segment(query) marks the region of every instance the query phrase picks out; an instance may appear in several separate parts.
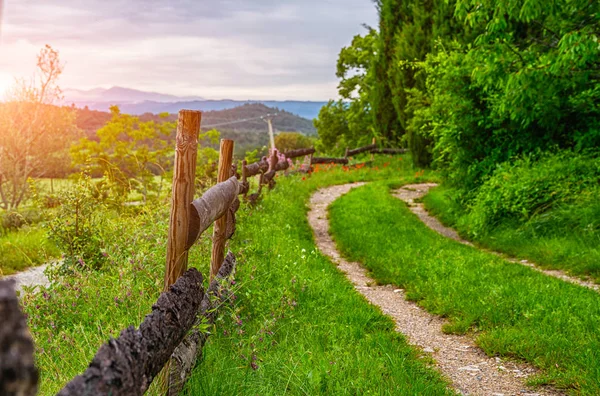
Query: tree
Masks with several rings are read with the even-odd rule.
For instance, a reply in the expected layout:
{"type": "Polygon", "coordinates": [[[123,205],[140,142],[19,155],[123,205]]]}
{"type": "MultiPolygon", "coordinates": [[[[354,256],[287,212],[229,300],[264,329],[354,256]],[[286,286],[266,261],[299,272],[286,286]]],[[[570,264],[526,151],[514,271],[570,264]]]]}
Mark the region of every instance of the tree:
{"type": "Polygon", "coordinates": [[[58,52],[46,44],[37,57],[37,72],[32,80],[18,80],[7,96],[7,101],[0,104],[0,207],[6,210],[16,210],[28,194],[28,179],[33,176],[42,177],[46,172],[45,159],[65,148],[76,132],[74,113],[68,107],[58,107],[53,105],[61,96],[61,90],[56,83],[64,68],[60,62],[58,52]]]}
{"type": "MultiPolygon", "coordinates": [[[[137,117],[121,113],[118,106],[111,106],[110,110],[112,117],[110,121],[96,132],[98,141],[83,138],[71,148],[71,154],[74,162],[82,170],[89,172],[93,175],[103,175],[114,198],[125,199],[130,192],[135,191],[141,193],[145,203],[151,193],[159,192],[163,182],[157,183],[154,176],[164,176],[166,168],[170,166],[171,156],[173,152],[172,145],[168,138],[172,133],[176,126],[175,122],[157,122],[151,121],[143,122],[137,117]]],[[[160,118],[165,119],[169,114],[162,114],[160,118]]]]}
{"type": "Polygon", "coordinates": [[[297,149],[304,148],[308,148],[312,146],[312,142],[310,138],[301,133],[297,132],[280,132],[275,138],[275,145],[280,152],[284,152],[297,149]]]}

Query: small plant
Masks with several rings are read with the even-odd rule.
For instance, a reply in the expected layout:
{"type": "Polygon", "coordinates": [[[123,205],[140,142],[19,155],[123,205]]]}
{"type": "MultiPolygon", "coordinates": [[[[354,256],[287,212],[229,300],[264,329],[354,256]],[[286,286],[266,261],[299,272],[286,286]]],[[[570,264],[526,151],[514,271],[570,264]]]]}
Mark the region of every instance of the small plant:
{"type": "Polygon", "coordinates": [[[49,237],[64,253],[64,260],[60,272],[67,272],[76,268],[100,268],[104,260],[102,233],[102,217],[101,212],[104,207],[103,202],[95,197],[96,189],[89,178],[84,177],[71,190],[61,193],[59,199],[62,203],[53,219],[48,223],[49,231],[49,237]]]}

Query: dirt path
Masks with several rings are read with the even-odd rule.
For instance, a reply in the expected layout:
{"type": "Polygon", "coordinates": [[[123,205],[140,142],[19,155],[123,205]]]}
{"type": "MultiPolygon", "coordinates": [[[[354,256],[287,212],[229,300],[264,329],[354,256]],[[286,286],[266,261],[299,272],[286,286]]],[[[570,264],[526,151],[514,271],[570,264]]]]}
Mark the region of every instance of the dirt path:
{"type": "MultiPolygon", "coordinates": [[[[430,215],[425,209],[423,204],[414,202],[415,200],[420,198],[427,194],[430,189],[438,185],[430,182],[421,184],[406,185],[394,191],[393,195],[408,204],[410,210],[417,215],[422,222],[430,228],[444,236],[455,240],[463,244],[473,246],[472,243],[460,237],[456,231],[443,225],[438,219],[430,215]]],[[[545,270],[526,260],[516,260],[498,252],[485,249],[479,249],[502,257],[510,262],[530,267],[546,275],[598,291],[600,291],[600,285],[567,275],[565,272],[557,270],[545,270]]]]}
{"type": "Polygon", "coordinates": [[[49,279],[45,276],[44,271],[47,268],[48,264],[40,266],[31,268],[25,271],[12,275],[1,278],[4,280],[9,280],[11,279],[15,281],[15,290],[20,291],[22,290],[23,286],[49,286],[49,279]]]}
{"type": "Polygon", "coordinates": [[[445,320],[428,313],[414,303],[405,300],[404,291],[390,286],[376,286],[376,282],[368,276],[367,272],[359,263],[349,262],[341,257],[329,233],[329,223],[327,219],[327,207],[335,200],[355,187],[362,186],[363,182],[331,187],[319,190],[311,198],[308,219],[315,235],[316,244],[323,253],[331,258],[353,283],[356,289],[372,304],[377,306],[395,321],[397,331],[403,333],[411,344],[419,347],[434,358],[440,371],[451,381],[454,389],[465,395],[556,395],[561,393],[549,389],[532,390],[525,385],[525,379],[537,371],[532,367],[487,356],[482,350],[478,348],[470,337],[444,334],[441,330],[445,320]]]}

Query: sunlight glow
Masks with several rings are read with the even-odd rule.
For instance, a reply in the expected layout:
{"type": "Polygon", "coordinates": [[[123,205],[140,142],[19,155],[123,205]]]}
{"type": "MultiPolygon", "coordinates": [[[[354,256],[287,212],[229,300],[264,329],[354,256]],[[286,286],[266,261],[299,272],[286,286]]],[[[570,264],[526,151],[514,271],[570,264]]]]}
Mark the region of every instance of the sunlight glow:
{"type": "Polygon", "coordinates": [[[10,75],[4,72],[0,72],[0,101],[4,100],[5,99],[5,95],[9,88],[11,88],[14,82],[14,78],[10,75]]]}

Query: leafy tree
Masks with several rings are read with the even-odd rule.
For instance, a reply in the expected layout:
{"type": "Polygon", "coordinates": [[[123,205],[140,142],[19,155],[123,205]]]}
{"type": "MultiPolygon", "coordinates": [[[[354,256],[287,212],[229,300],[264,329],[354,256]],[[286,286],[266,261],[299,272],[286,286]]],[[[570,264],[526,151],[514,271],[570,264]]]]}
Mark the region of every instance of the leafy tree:
{"type": "Polygon", "coordinates": [[[351,45],[341,50],[338,59],[336,76],[341,79],[338,88],[342,100],[336,101],[331,101],[320,110],[319,117],[314,122],[320,138],[320,144],[324,150],[342,152],[348,146],[357,146],[369,142],[374,135],[373,122],[370,101],[371,90],[373,75],[369,72],[375,55],[375,45],[377,38],[377,32],[371,28],[366,36],[357,35],[353,39],[351,45]]]}
{"type": "Polygon", "coordinates": [[[466,191],[472,191],[490,175],[498,164],[520,155],[537,153],[558,148],[583,150],[600,145],[600,47],[597,42],[600,35],[600,3],[589,1],[562,1],[547,2],[539,0],[524,2],[514,0],[482,1],[458,0],[456,6],[456,15],[460,20],[480,33],[469,45],[458,45],[436,54],[431,54],[425,65],[432,105],[431,117],[432,133],[435,140],[434,154],[437,162],[447,173],[453,183],[466,191]]]}
{"type": "Polygon", "coordinates": [[[314,124],[318,132],[320,149],[328,152],[340,147],[339,142],[345,140],[350,135],[350,131],[346,117],[346,111],[344,103],[341,101],[335,101],[331,100],[324,106],[320,110],[318,118],[314,120],[314,124]]]}
{"type": "Polygon", "coordinates": [[[47,158],[64,149],[76,131],[73,112],[68,108],[51,105],[61,97],[61,91],[56,83],[64,68],[60,62],[58,52],[47,44],[37,56],[37,74],[31,81],[18,80],[9,94],[6,102],[0,105],[0,207],[7,210],[18,208],[28,193],[28,178],[44,176],[47,169],[45,165],[47,158]]]}
{"type": "Polygon", "coordinates": [[[303,148],[307,148],[312,147],[312,142],[310,138],[301,133],[297,132],[280,132],[275,138],[275,145],[280,152],[284,152],[297,149],[303,148]]]}
{"type": "MultiPolygon", "coordinates": [[[[167,168],[171,166],[173,150],[173,145],[166,137],[170,136],[177,125],[173,122],[156,122],[152,121],[142,122],[137,117],[121,113],[117,106],[112,106],[110,110],[112,117],[110,121],[96,132],[98,141],[82,138],[80,142],[72,146],[71,152],[74,163],[82,169],[93,174],[102,174],[108,183],[108,190],[112,190],[112,198],[123,199],[132,191],[136,191],[142,194],[145,202],[148,198],[151,192],[157,193],[161,184],[156,181],[154,176],[161,176],[161,182],[167,168]]],[[[161,118],[166,118],[168,114],[162,114],[161,118]]]]}

